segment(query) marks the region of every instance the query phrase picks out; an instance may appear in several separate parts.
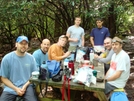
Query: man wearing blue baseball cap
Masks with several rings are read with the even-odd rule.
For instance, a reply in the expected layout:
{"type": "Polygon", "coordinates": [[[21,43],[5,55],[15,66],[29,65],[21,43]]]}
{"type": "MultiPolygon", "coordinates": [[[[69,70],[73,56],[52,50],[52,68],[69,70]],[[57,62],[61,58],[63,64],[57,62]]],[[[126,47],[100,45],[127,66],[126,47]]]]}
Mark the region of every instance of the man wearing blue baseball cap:
{"type": "Polygon", "coordinates": [[[15,101],[16,97],[19,96],[23,97],[24,101],[37,101],[37,99],[34,93],[34,90],[32,84],[30,84],[29,80],[33,71],[37,71],[36,63],[34,58],[31,54],[27,53],[28,46],[28,42],[29,42],[27,37],[25,36],[19,36],[16,41],[16,50],[5,55],[2,60],[1,65],[0,74],[2,82],[6,85],[5,86],[3,92],[0,98],[0,101],[15,101]]]}
{"type": "Polygon", "coordinates": [[[25,36],[19,36],[16,41],[18,43],[22,42],[24,40],[28,42],[29,42],[27,37],[25,36]]]}

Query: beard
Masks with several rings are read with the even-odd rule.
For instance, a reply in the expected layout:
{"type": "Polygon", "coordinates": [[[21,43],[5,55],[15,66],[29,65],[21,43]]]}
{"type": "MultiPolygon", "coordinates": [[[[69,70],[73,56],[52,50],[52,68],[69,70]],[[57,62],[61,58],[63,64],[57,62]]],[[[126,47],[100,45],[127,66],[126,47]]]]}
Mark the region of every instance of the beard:
{"type": "Polygon", "coordinates": [[[21,48],[23,49],[17,50],[22,54],[23,54],[28,50],[25,48],[21,48]]]}

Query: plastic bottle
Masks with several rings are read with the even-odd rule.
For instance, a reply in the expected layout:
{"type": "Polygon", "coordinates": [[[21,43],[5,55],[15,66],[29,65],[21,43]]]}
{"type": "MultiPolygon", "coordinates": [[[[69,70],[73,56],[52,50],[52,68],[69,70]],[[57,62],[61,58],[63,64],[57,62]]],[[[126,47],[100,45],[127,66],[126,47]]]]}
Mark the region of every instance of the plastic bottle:
{"type": "Polygon", "coordinates": [[[64,61],[64,66],[66,66],[68,68],[69,59],[67,57],[64,61]]]}
{"type": "Polygon", "coordinates": [[[74,75],[74,62],[73,61],[69,61],[68,66],[70,69],[71,67],[71,74],[74,75]]]}
{"type": "Polygon", "coordinates": [[[47,65],[45,61],[43,61],[42,65],[41,63],[41,68],[46,68],[47,69],[48,68],[47,65]]]}
{"type": "Polygon", "coordinates": [[[94,56],[94,53],[92,49],[90,52],[90,62],[94,63],[93,62],[94,56]]]}
{"type": "Polygon", "coordinates": [[[48,67],[46,63],[46,61],[43,61],[42,65],[41,63],[41,68],[44,68],[47,72],[46,71],[47,75],[46,73],[47,78],[45,79],[47,79],[52,76],[49,75],[51,75],[48,71],[48,67]]]}

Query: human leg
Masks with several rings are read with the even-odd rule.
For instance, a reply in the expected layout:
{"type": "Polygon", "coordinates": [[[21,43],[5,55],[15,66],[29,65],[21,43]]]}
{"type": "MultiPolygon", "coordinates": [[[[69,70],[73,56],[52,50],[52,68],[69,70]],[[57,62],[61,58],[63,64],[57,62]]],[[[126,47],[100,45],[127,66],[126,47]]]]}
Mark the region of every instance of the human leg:
{"type": "Polygon", "coordinates": [[[24,101],[38,101],[37,98],[36,93],[35,95],[35,91],[32,85],[29,85],[26,90],[26,93],[24,95],[24,101]]]}
{"type": "Polygon", "coordinates": [[[5,91],[4,90],[0,97],[0,101],[15,101],[17,95],[15,95],[5,91]]]}

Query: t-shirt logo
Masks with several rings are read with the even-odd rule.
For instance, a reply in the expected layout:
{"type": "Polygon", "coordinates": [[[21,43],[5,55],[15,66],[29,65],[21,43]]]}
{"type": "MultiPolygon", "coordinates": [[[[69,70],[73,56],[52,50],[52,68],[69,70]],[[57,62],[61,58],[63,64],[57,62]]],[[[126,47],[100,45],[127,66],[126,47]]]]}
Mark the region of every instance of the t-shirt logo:
{"type": "Polygon", "coordinates": [[[114,70],[116,70],[117,66],[117,63],[112,61],[110,65],[110,68],[114,70]]]}
{"type": "Polygon", "coordinates": [[[101,32],[102,35],[104,32],[101,32]]]}
{"type": "Polygon", "coordinates": [[[30,64],[26,63],[28,64],[25,64],[26,67],[30,67],[30,64]]]}

